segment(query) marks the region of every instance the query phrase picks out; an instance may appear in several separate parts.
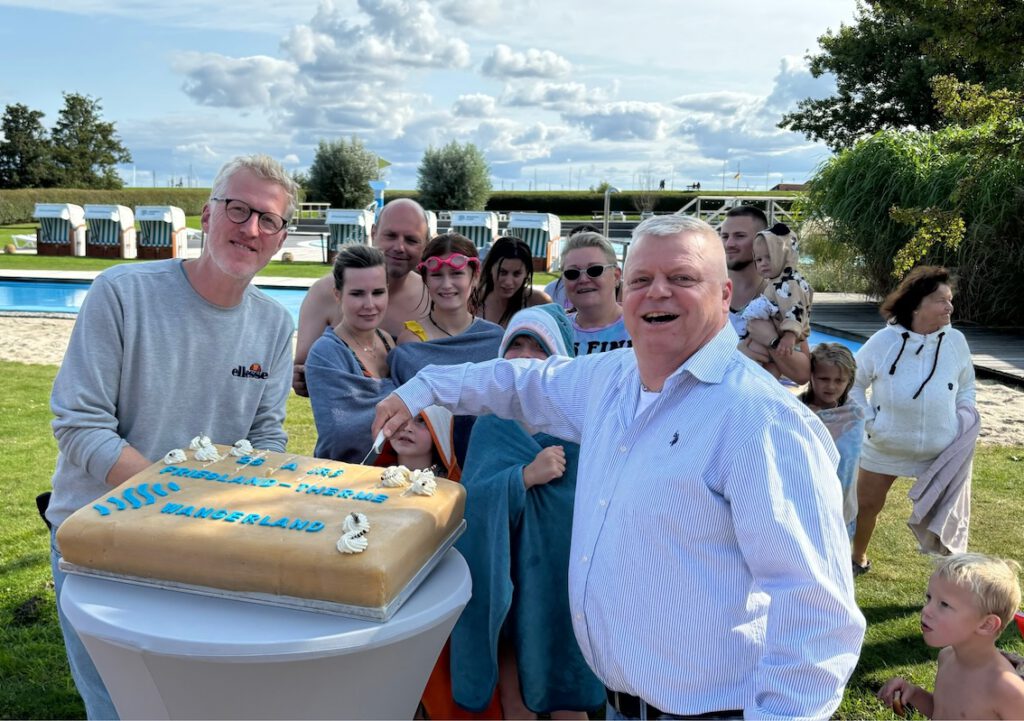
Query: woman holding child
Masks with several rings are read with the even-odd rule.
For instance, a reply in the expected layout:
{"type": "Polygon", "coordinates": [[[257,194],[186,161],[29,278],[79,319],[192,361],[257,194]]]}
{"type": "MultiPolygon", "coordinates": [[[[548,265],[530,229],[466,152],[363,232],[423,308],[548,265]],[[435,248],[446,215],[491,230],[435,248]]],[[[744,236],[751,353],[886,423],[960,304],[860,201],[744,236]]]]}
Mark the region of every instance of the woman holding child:
{"type": "Polygon", "coordinates": [[[947,552],[966,549],[969,506],[962,502],[969,490],[971,455],[978,428],[978,416],[975,406],[975,376],[965,336],[951,326],[953,279],[944,267],[924,266],[915,268],[883,302],[880,311],[889,323],[867,341],[858,353],[856,379],[850,394],[867,412],[864,442],[860,458],[857,525],[853,543],[853,570],[856,576],[872,568],[866,552],[879,514],[896,476],[917,478],[923,487],[936,482],[949,488],[939,509],[918,507],[931,496],[916,484],[910,493],[916,504],[910,521],[924,549],[947,552]],[[927,529],[914,527],[921,514],[942,514],[941,547],[927,547],[927,529]],[[953,471],[946,461],[956,461],[953,471]]]}
{"type": "Polygon", "coordinates": [[[367,246],[355,245],[345,247],[338,253],[333,266],[334,294],[339,306],[340,323],[328,328],[311,346],[306,362],[306,380],[318,434],[314,456],[355,463],[363,459],[372,444],[371,427],[376,403],[397,387],[391,377],[386,356],[395,345],[389,335],[380,329],[388,303],[388,292],[385,259],[380,250],[367,246]]]}

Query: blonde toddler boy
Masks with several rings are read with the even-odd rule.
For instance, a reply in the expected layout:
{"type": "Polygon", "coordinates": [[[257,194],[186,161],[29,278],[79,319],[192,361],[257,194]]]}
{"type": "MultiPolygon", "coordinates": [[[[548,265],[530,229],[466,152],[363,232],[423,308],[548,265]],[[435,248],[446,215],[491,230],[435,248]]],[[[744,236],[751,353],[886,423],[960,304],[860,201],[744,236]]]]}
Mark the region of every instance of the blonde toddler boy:
{"type": "Polygon", "coordinates": [[[905,679],[897,677],[887,682],[878,693],[878,697],[901,716],[907,706],[912,706],[930,718],[945,719],[1024,719],[1024,682],[1008,659],[995,647],[995,643],[1020,606],[1021,594],[1018,578],[1019,563],[975,553],[964,553],[945,557],[939,561],[929,583],[921,619],[924,640],[929,646],[940,647],[934,693],[930,693],[905,679]]]}

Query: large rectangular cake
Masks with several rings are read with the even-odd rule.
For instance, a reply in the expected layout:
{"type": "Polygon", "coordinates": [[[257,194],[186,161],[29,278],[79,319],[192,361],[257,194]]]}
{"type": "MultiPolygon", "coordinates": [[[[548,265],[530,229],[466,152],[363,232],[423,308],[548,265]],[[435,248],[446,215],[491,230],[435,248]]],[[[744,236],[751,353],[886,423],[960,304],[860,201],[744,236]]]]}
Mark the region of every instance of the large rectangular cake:
{"type": "Polygon", "coordinates": [[[463,518],[465,492],[461,485],[444,479],[414,478],[410,485],[408,474],[390,474],[388,487],[382,483],[382,469],[279,453],[258,452],[240,456],[229,455],[230,447],[214,446],[221,460],[196,460],[194,451],[177,451],[72,515],[60,527],[57,536],[63,559],[72,565],[118,576],[160,580],[200,587],[317,600],[358,607],[383,608],[396,598],[459,527],[463,518]]]}

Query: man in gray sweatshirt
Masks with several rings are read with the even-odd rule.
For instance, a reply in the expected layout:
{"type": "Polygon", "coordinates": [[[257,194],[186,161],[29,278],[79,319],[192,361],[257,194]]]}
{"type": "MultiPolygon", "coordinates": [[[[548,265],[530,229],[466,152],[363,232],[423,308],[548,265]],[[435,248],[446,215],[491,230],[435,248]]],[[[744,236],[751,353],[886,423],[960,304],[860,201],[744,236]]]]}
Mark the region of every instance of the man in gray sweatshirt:
{"type": "MultiPolygon", "coordinates": [[[[203,433],[222,445],[246,438],[257,448],[283,452],[288,438],[282,426],[291,379],[293,322],[287,310],[249,283],[282,246],[296,202],[296,186],[277,162],[266,156],[245,156],[230,161],[220,170],[201,216],[207,239],[201,257],[114,266],[97,277],[84,301],[52,393],[53,427],[59,450],[47,518],[55,530],[71,514],[161,458],[169,449],[186,447],[192,437],[203,433]]],[[[51,556],[60,620],[71,669],[89,718],[117,718],[116,710],[83,645],[59,607],[64,576],[56,566],[60,551],[51,539],[51,556]]]]}

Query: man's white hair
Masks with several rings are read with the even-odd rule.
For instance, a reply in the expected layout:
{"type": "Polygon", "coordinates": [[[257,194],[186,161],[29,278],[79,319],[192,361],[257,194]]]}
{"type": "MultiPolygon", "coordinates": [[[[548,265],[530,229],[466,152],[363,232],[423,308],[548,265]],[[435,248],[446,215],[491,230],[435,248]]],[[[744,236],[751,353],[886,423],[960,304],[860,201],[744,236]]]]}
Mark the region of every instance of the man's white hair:
{"type": "Polygon", "coordinates": [[[636,226],[632,233],[632,242],[636,242],[645,236],[673,236],[688,232],[692,232],[706,235],[718,241],[718,235],[714,228],[706,222],[692,216],[677,214],[670,215],[654,216],[643,221],[636,226]]]}

